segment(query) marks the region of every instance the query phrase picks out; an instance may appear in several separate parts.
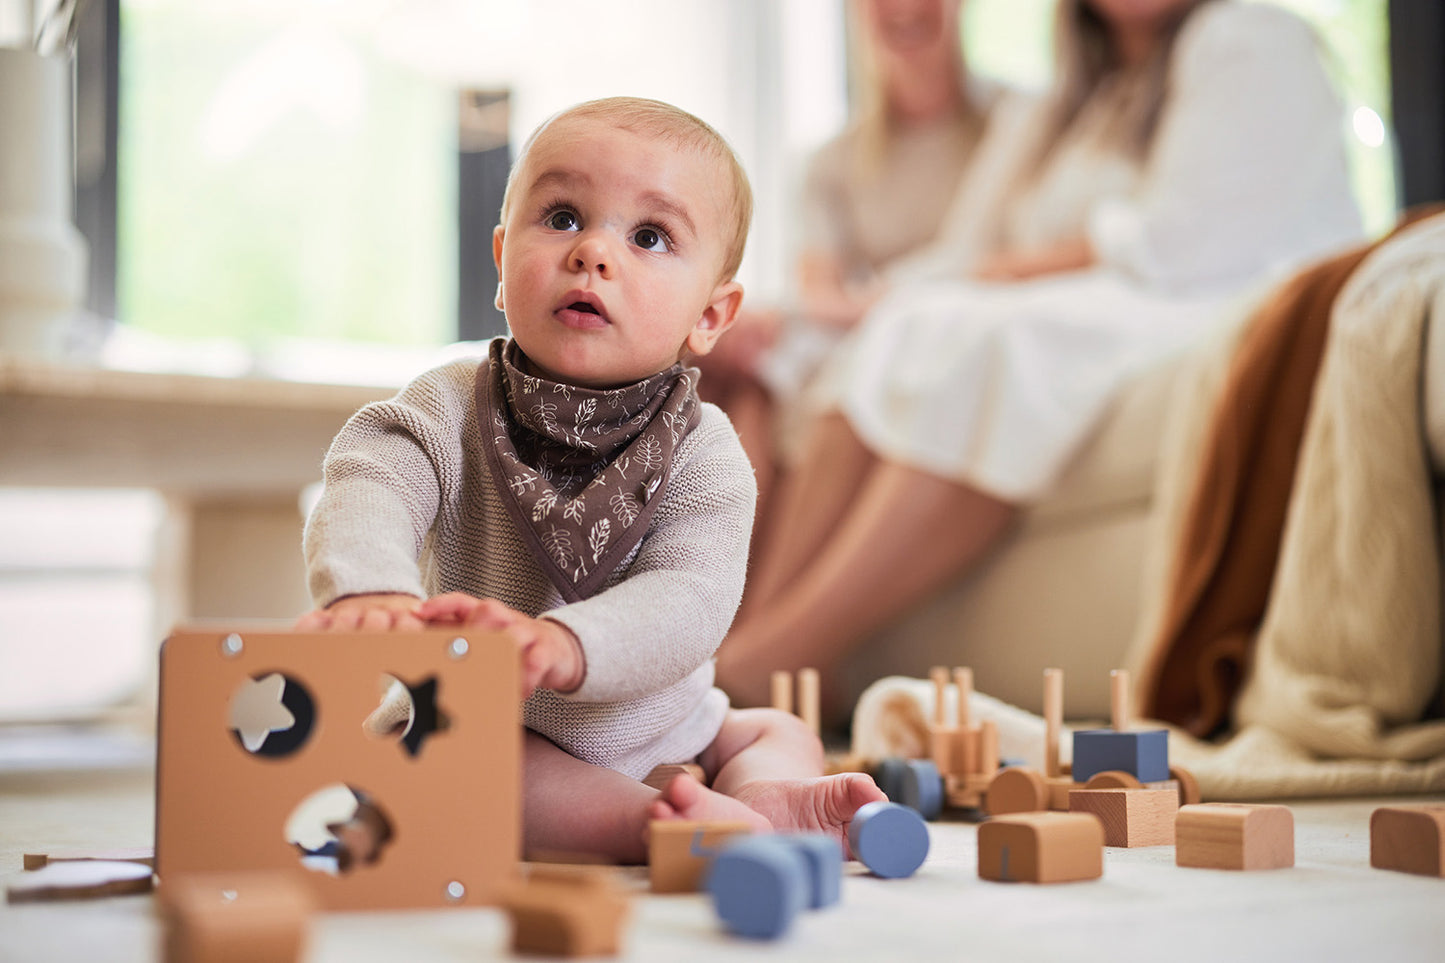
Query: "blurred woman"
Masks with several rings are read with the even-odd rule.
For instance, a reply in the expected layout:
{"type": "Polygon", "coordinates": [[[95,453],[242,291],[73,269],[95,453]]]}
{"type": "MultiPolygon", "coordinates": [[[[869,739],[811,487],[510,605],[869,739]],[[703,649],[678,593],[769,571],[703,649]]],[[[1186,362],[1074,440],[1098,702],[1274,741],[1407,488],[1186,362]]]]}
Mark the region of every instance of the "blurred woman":
{"type": "Polygon", "coordinates": [[[1018,509],[1044,495],[1127,377],[1197,339],[1232,301],[1276,272],[1359,239],[1362,227],[1348,184],[1342,109],[1325,74],[1314,36],[1302,21],[1276,7],[1229,0],[1061,0],[1057,16],[1057,78],[1046,97],[999,105],[936,245],[895,270],[896,290],[871,310],[827,376],[832,411],[818,422],[799,467],[781,493],[738,620],[718,656],[718,682],[740,703],[764,701],[769,669],[814,665],[826,671],[855,646],[974,563],[1006,532],[1018,509]]]}

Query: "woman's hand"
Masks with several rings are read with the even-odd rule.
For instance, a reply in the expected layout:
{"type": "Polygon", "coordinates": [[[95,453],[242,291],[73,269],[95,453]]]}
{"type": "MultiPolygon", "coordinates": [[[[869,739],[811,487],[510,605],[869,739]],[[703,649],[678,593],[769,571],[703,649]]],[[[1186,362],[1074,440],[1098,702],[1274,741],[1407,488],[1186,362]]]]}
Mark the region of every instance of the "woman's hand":
{"type": "Polygon", "coordinates": [[[1021,281],[1043,276],[1081,270],[1093,266],[1096,262],[1094,251],[1087,239],[1080,238],[1041,248],[1001,252],[983,261],[975,270],[975,277],[981,280],[999,282],[1021,281]]]}

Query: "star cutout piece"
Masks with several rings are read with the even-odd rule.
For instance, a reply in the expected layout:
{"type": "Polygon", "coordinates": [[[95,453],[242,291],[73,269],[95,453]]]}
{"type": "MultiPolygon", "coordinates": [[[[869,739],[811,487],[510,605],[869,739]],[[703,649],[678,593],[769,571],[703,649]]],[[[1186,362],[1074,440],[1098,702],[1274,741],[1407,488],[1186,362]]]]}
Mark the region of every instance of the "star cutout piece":
{"type": "Polygon", "coordinates": [[[259,679],[246,680],[232,699],[231,722],[245,749],[252,753],[258,752],[271,732],[287,731],[297,723],[294,714],[282,704],[282,696],[286,683],[285,677],[278,673],[272,673],[259,679]]]}

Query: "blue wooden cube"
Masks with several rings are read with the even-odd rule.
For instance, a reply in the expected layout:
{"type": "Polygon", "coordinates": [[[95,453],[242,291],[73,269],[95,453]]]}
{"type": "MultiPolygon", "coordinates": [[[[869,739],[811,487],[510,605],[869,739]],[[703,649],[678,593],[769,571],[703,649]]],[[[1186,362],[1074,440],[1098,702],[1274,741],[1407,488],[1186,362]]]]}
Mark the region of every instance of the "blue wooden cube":
{"type": "Polygon", "coordinates": [[[783,835],[778,838],[798,851],[808,863],[809,876],[808,909],[818,909],[835,904],[840,900],[843,855],[839,840],[822,832],[802,834],[783,835]]]}
{"type": "Polygon", "coordinates": [[[798,913],[807,906],[810,892],[808,859],[801,850],[776,836],[759,835],[739,838],[729,843],[714,859],[705,884],[712,897],[715,911],[728,930],[737,935],[754,939],[775,939],[787,932],[798,913]]]}
{"type": "Polygon", "coordinates": [[[1168,730],[1122,731],[1103,729],[1076,731],[1073,736],[1072,779],[1081,784],[1099,772],[1119,770],[1131,773],[1143,784],[1169,779],[1168,742],[1168,730]]]}

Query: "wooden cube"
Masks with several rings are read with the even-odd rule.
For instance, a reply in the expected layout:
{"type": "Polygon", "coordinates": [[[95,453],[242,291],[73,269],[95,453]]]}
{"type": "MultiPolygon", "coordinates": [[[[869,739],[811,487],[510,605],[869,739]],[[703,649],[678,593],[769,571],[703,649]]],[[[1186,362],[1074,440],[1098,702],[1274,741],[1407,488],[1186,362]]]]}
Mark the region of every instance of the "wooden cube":
{"type": "Polygon", "coordinates": [[[311,888],[293,871],[247,871],[239,872],[191,873],[163,878],[158,901],[165,923],[164,959],[169,963],[246,963],[257,960],[282,962],[301,960],[305,947],[307,929],[316,901],[311,888]]]}
{"type": "Polygon", "coordinates": [[[678,820],[651,821],[649,828],[649,875],[651,890],[656,893],[686,893],[699,891],[711,858],[726,840],[734,836],[753,832],[752,826],[746,822],[713,820],[698,821],[678,820]]]}
{"type": "Polygon", "coordinates": [[[1370,822],[1371,867],[1436,877],[1445,876],[1445,804],[1419,807],[1383,807],[1373,811],[1370,822]]]}
{"type": "Polygon", "coordinates": [[[1121,770],[1136,776],[1140,782],[1162,781],[1169,778],[1168,746],[1168,730],[1123,731],[1099,729],[1076,731],[1073,737],[1072,778],[1077,782],[1084,783],[1097,773],[1110,770],[1121,770]]]}
{"type": "Polygon", "coordinates": [[[1099,818],[1104,828],[1105,845],[1130,848],[1173,844],[1175,839],[1175,820],[1178,809],[1178,793],[1171,789],[1079,789],[1069,792],[1070,812],[1090,813],[1099,818]]]}
{"type": "Polygon", "coordinates": [[[1049,883],[1095,879],[1102,876],[1103,864],[1104,830],[1098,818],[1088,813],[1038,812],[992,817],[978,828],[978,873],[981,878],[995,881],[1049,883]]]}
{"type": "Polygon", "coordinates": [[[1294,865],[1294,821],[1292,811],[1284,805],[1253,805],[1222,803],[1186,805],[1179,810],[1175,825],[1176,865],[1183,867],[1243,870],[1288,868],[1294,865]]]}
{"type": "Polygon", "coordinates": [[[573,957],[584,956],[616,955],[620,952],[621,934],[630,916],[631,906],[627,895],[609,871],[594,868],[536,867],[527,880],[502,893],[501,904],[512,919],[512,949],[514,953],[573,957]]]}

